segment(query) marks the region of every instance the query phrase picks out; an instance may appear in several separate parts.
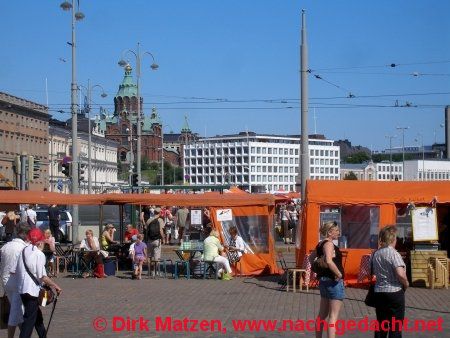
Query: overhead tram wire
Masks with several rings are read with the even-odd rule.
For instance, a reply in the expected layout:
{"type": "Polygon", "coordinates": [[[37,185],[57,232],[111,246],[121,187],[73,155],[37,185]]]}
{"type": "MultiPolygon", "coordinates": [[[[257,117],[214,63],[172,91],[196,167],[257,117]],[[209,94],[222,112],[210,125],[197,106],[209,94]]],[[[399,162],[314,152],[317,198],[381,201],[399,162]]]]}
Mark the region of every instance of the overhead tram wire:
{"type": "Polygon", "coordinates": [[[442,61],[421,62],[411,63],[394,63],[381,65],[365,66],[361,66],[341,67],[325,68],[311,69],[312,72],[320,71],[337,70],[357,69],[376,68],[395,68],[401,66],[425,65],[437,64],[450,63],[450,60],[444,60],[442,61]]]}

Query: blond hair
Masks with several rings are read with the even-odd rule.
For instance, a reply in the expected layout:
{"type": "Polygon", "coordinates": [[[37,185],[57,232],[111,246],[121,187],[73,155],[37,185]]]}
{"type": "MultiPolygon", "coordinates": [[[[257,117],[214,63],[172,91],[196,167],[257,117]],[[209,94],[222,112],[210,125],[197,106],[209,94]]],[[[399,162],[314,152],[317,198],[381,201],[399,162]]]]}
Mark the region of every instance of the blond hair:
{"type": "Polygon", "coordinates": [[[46,229],[44,232],[44,235],[50,234],[51,236],[52,234],[50,229],[46,229]]]}
{"type": "Polygon", "coordinates": [[[210,236],[215,236],[213,237],[219,238],[220,236],[218,231],[217,230],[213,230],[210,232],[210,236]]]}
{"type": "Polygon", "coordinates": [[[334,221],[329,221],[324,223],[323,223],[320,228],[320,234],[325,237],[327,237],[330,230],[335,227],[338,227],[338,224],[334,221]]]}
{"type": "Polygon", "coordinates": [[[388,246],[394,242],[396,238],[397,231],[397,227],[394,225],[388,225],[380,230],[379,235],[379,240],[380,246],[384,247],[388,246]]]}
{"type": "Polygon", "coordinates": [[[89,230],[86,230],[85,235],[91,234],[93,236],[94,235],[92,230],[91,229],[87,229],[89,230]]]}

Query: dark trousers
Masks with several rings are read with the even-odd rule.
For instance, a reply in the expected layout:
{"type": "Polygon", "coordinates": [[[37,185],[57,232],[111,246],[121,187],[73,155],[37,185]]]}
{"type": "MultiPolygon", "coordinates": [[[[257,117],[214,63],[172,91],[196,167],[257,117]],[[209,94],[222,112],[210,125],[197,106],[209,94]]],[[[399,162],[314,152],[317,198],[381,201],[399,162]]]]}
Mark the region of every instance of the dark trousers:
{"type": "Polygon", "coordinates": [[[394,326],[392,323],[392,318],[394,317],[396,321],[403,321],[405,312],[405,295],[403,290],[399,290],[401,291],[391,293],[385,292],[376,293],[376,316],[380,326],[380,331],[375,332],[375,338],[384,338],[388,336],[388,332],[390,338],[402,338],[402,332],[400,328],[399,322],[396,322],[394,326]],[[389,321],[389,331],[383,330],[382,331],[381,326],[383,321],[389,321]]]}
{"type": "Polygon", "coordinates": [[[43,322],[43,318],[42,313],[39,306],[38,297],[34,297],[28,294],[21,294],[22,302],[24,306],[24,320],[21,327],[20,332],[20,338],[28,338],[32,336],[33,328],[36,328],[37,333],[40,338],[46,337],[46,330],[43,322]]]}
{"type": "Polygon", "coordinates": [[[59,220],[50,220],[49,223],[49,227],[51,231],[53,237],[56,238],[57,238],[57,234],[59,230],[59,220]]]}

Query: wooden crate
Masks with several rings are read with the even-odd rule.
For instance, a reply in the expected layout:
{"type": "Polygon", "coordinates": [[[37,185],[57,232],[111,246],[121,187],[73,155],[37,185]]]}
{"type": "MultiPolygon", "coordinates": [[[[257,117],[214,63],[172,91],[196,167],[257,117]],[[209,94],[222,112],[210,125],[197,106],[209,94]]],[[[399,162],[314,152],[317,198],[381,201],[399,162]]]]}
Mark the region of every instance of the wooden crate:
{"type": "Polygon", "coordinates": [[[412,286],[419,287],[429,287],[427,270],[428,268],[428,262],[430,257],[442,257],[447,258],[447,251],[411,251],[411,268],[412,286]]]}

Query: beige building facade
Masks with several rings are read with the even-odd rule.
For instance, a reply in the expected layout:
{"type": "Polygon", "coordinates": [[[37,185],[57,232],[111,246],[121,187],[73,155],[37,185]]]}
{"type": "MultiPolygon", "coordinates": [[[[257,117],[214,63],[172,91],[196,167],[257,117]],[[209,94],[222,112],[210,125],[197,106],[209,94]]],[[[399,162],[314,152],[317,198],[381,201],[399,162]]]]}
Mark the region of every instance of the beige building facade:
{"type": "Polygon", "coordinates": [[[21,185],[21,177],[24,178],[23,186],[27,190],[43,190],[48,188],[48,138],[49,116],[47,107],[6,93],[0,92],[0,187],[4,189],[20,189],[21,185]],[[20,163],[17,158],[22,156],[22,160],[26,157],[28,163],[28,156],[32,156],[35,163],[35,167],[34,174],[29,175],[28,169],[21,176],[19,167],[20,163]]]}

